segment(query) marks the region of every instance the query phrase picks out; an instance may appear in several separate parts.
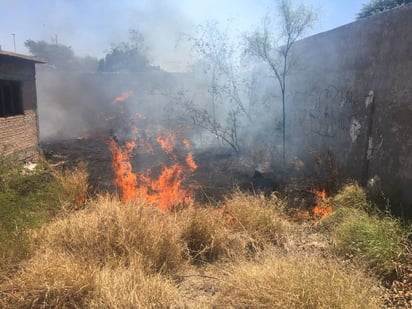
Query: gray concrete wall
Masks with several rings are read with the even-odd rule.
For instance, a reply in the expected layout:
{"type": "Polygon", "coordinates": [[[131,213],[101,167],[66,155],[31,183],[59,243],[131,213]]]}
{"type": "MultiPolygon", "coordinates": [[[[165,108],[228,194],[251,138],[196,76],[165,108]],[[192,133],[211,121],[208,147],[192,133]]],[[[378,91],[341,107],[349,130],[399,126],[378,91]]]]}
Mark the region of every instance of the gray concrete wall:
{"type": "Polygon", "coordinates": [[[384,192],[388,195],[399,197],[402,203],[402,211],[412,212],[412,26],[412,4],[355,22],[333,30],[310,37],[298,42],[295,50],[297,64],[288,81],[287,114],[288,155],[303,154],[311,149],[320,153],[327,150],[331,151],[336,161],[344,167],[348,175],[364,183],[373,177],[380,177],[384,192]]]}

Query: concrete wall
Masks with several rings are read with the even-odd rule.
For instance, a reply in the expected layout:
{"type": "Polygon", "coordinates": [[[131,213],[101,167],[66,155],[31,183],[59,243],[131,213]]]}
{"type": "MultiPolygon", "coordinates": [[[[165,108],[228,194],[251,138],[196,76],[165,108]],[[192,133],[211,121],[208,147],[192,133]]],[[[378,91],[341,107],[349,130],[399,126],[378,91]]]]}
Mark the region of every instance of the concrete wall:
{"type": "Polygon", "coordinates": [[[330,31],[313,36],[298,42],[295,48],[297,64],[289,79],[287,110],[289,116],[287,125],[289,154],[302,154],[312,149],[318,152],[329,150],[350,176],[365,184],[372,177],[380,178],[384,192],[388,195],[400,197],[402,211],[412,212],[412,31],[412,4],[391,11],[367,18],[330,31]]]}
{"type": "Polygon", "coordinates": [[[10,57],[0,57],[0,79],[21,82],[21,91],[23,108],[24,112],[23,115],[18,115],[7,117],[0,117],[0,155],[7,155],[15,153],[19,159],[36,159],[39,154],[38,124],[37,113],[36,88],[35,77],[35,64],[30,61],[21,60],[10,57]]]}

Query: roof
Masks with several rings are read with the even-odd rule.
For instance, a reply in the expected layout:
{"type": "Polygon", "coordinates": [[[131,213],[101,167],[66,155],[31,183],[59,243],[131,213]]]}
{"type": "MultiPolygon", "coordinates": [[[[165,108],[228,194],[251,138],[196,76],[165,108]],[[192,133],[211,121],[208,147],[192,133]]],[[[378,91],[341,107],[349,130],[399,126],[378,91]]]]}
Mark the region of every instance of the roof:
{"type": "Polygon", "coordinates": [[[19,59],[36,63],[46,63],[48,62],[44,59],[38,58],[31,56],[25,55],[7,51],[0,50],[0,57],[6,56],[4,57],[10,57],[19,59]]]}

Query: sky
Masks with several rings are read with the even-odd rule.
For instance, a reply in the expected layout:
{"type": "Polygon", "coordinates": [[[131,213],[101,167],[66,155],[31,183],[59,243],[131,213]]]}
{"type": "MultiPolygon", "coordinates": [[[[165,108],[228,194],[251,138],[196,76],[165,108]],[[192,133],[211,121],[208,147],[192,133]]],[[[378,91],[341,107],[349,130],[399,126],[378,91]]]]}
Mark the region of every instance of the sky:
{"type": "MultiPolygon", "coordinates": [[[[3,13],[0,23],[0,45],[3,50],[14,51],[14,43],[18,53],[28,54],[24,44],[27,39],[51,41],[57,37],[58,42],[72,47],[76,55],[83,56],[88,55],[101,58],[109,51],[111,45],[128,40],[128,29],[139,29],[145,36],[145,42],[148,47],[150,59],[153,65],[158,65],[169,71],[180,71],[187,63],[184,58],[189,56],[179,48],[179,33],[191,33],[197,25],[210,20],[216,20],[222,25],[229,25],[233,31],[239,34],[255,29],[261,25],[262,19],[268,10],[275,7],[275,0],[0,0],[3,13]]],[[[365,2],[361,0],[309,0],[303,1],[297,0],[293,3],[303,2],[316,11],[319,18],[314,26],[306,35],[311,35],[333,29],[353,21],[365,2]]]]}

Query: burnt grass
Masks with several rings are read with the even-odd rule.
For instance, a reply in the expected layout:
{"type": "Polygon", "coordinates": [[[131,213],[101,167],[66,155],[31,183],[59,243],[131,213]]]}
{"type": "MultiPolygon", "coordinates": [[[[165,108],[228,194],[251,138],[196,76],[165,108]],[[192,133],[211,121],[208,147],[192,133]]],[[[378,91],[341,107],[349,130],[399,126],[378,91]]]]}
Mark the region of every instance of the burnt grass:
{"type": "MultiPolygon", "coordinates": [[[[250,164],[240,162],[238,155],[224,148],[201,150],[193,150],[194,158],[198,168],[193,172],[189,172],[184,184],[195,192],[195,199],[199,201],[216,201],[237,188],[254,192],[263,191],[269,193],[284,186],[279,176],[269,172],[265,173],[254,170],[250,164]]],[[[103,192],[116,193],[116,187],[113,183],[114,176],[111,163],[112,159],[106,136],[89,138],[76,138],[43,142],[41,146],[46,160],[52,164],[64,168],[72,168],[81,162],[86,163],[89,175],[89,182],[93,191],[101,193],[103,192]]],[[[138,147],[134,152],[130,161],[134,172],[142,172],[150,169],[153,177],[157,177],[160,173],[163,166],[169,166],[177,161],[184,165],[184,160],[187,153],[186,149],[175,149],[173,156],[165,154],[160,147],[153,144],[153,153],[149,153],[144,149],[138,147]]]]}
{"type": "MultiPolygon", "coordinates": [[[[312,188],[326,188],[330,193],[335,189],[336,184],[331,185],[319,175],[314,178],[308,176],[311,171],[304,173],[297,173],[293,166],[286,168],[282,164],[273,168],[276,172],[271,170],[261,171],[256,169],[256,165],[251,158],[246,155],[239,155],[224,147],[216,147],[207,149],[195,149],[191,151],[198,167],[194,172],[187,173],[186,185],[195,191],[196,200],[203,201],[212,200],[216,201],[237,188],[245,191],[270,193],[274,191],[282,191],[292,200],[296,199],[296,206],[302,200],[309,200],[311,205],[314,200],[315,196],[312,192],[312,188]]],[[[63,168],[72,168],[81,162],[86,163],[89,175],[89,182],[92,189],[97,192],[106,192],[113,193],[117,191],[113,182],[114,178],[111,161],[111,155],[108,144],[108,136],[101,136],[66,139],[41,142],[41,146],[44,156],[48,162],[63,168]]],[[[172,155],[167,155],[155,141],[152,145],[154,151],[150,154],[142,147],[137,146],[130,160],[132,164],[134,172],[142,172],[150,168],[153,177],[158,176],[163,166],[169,166],[177,161],[185,165],[184,160],[187,153],[186,149],[176,148],[172,155]]]]}

